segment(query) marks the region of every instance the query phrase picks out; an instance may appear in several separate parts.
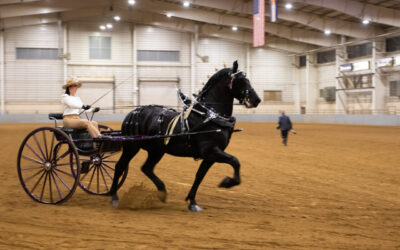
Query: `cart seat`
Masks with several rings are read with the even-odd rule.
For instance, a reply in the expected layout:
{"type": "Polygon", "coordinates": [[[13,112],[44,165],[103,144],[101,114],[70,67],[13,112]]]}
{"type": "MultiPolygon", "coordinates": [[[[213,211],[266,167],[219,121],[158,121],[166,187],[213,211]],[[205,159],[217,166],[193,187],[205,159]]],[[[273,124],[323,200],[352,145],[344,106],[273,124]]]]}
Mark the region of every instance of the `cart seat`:
{"type": "Polygon", "coordinates": [[[49,114],[48,116],[50,120],[62,120],[63,118],[63,113],[49,113],[49,114]]]}

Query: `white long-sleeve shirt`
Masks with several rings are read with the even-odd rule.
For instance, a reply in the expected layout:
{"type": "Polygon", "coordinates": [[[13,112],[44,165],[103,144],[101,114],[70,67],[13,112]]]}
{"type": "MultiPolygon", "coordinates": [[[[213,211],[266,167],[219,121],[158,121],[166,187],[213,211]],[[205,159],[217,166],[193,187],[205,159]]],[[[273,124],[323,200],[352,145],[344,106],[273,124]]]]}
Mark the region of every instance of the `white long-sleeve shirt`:
{"type": "MultiPolygon", "coordinates": [[[[68,115],[79,115],[82,109],[83,103],[80,98],[81,97],[75,96],[71,96],[67,94],[63,94],[61,97],[61,103],[63,104],[64,108],[63,116],[68,115]]],[[[84,112],[91,112],[91,110],[88,110],[84,112]]]]}

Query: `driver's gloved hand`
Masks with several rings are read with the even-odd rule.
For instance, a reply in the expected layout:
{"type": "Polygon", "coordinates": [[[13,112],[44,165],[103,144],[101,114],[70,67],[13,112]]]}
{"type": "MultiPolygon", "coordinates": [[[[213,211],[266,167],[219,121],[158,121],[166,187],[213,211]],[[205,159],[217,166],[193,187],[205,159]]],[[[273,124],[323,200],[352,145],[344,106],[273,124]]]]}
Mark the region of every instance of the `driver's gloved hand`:
{"type": "Polygon", "coordinates": [[[91,106],[89,105],[84,105],[83,104],[82,109],[87,110],[91,108],[91,106]]]}

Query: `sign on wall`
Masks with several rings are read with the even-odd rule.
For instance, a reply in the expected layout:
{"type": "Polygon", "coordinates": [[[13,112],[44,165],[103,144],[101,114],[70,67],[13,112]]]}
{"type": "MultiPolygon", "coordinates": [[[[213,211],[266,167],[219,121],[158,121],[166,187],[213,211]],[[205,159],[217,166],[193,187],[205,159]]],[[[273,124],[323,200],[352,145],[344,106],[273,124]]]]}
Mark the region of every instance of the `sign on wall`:
{"type": "Polygon", "coordinates": [[[389,57],[391,58],[387,58],[379,59],[377,62],[377,67],[389,67],[393,66],[393,57],[389,57]]]}
{"type": "Polygon", "coordinates": [[[400,56],[396,56],[395,58],[394,56],[394,66],[400,66],[400,56]]]}
{"type": "Polygon", "coordinates": [[[345,64],[341,64],[339,67],[340,72],[348,72],[353,70],[353,65],[352,63],[349,63],[345,64]]]}
{"type": "Polygon", "coordinates": [[[362,62],[357,62],[353,63],[353,71],[367,70],[370,69],[370,61],[360,61],[362,62]]]}

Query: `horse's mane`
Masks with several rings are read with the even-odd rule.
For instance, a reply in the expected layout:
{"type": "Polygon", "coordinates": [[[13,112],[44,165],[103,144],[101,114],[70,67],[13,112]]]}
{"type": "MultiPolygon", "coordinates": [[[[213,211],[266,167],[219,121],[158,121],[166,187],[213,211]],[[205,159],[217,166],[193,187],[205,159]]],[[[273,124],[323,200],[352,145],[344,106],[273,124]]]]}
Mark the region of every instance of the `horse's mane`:
{"type": "Polygon", "coordinates": [[[198,95],[198,99],[199,99],[216,83],[220,81],[223,76],[228,75],[232,69],[230,68],[223,68],[211,76],[210,78],[202,89],[199,93],[198,95]]]}

